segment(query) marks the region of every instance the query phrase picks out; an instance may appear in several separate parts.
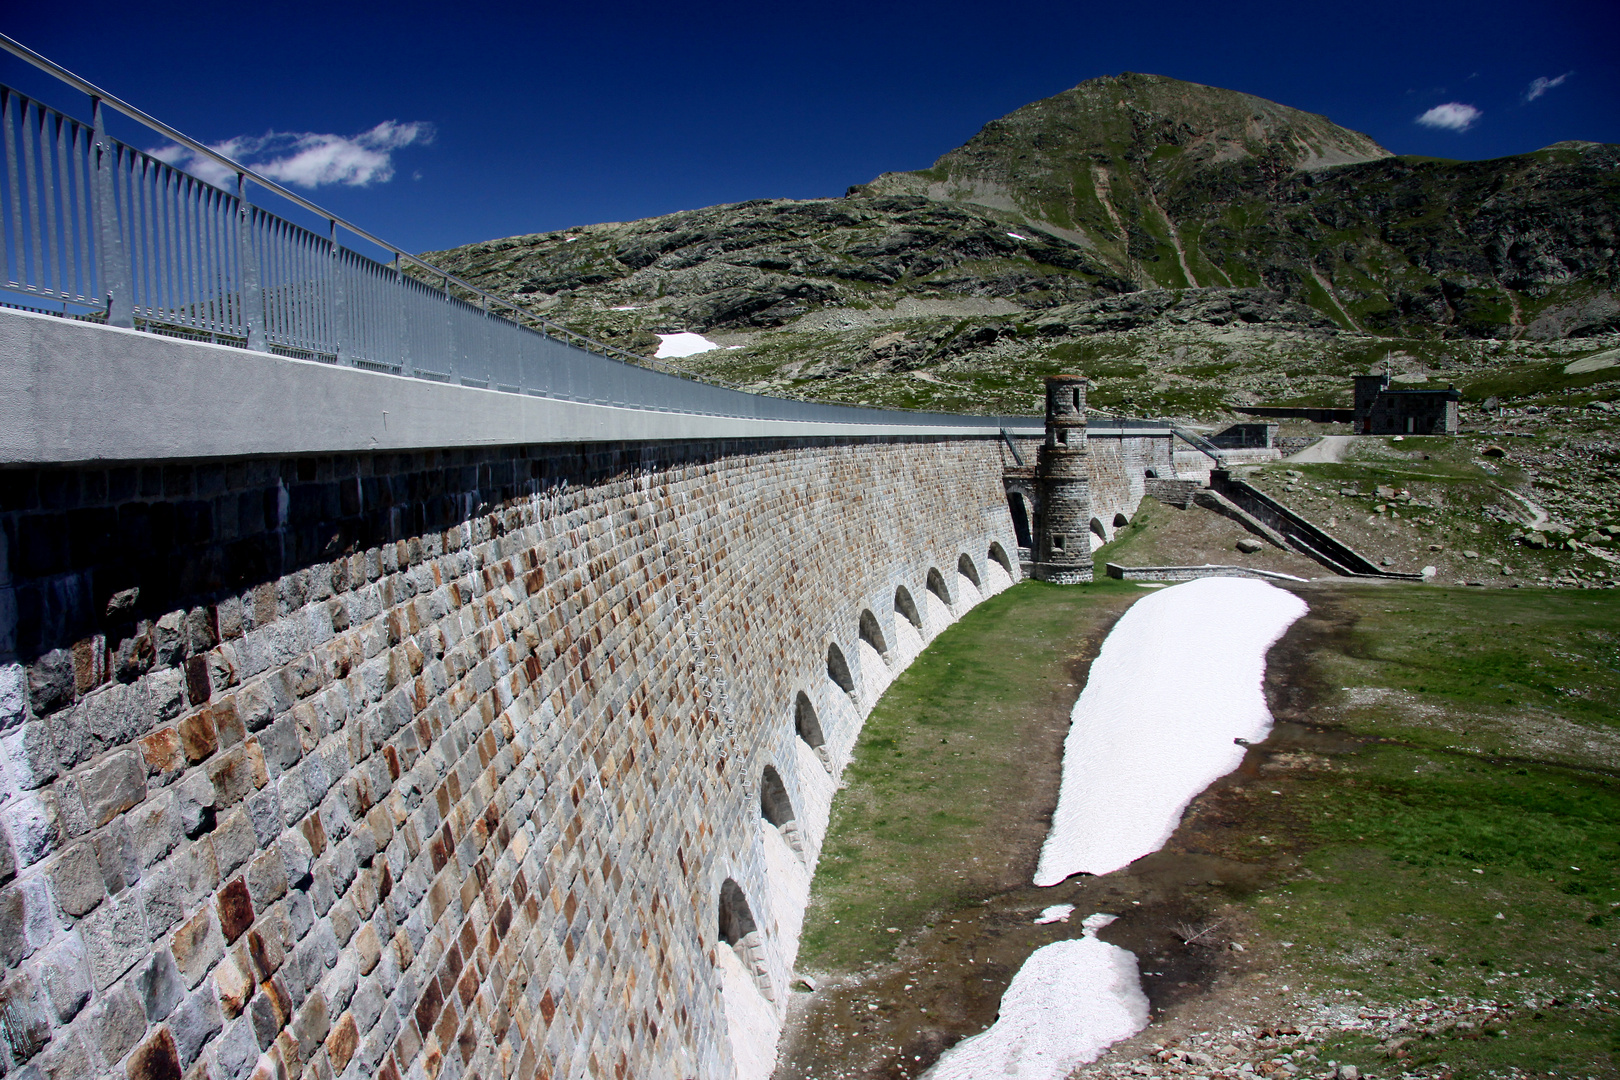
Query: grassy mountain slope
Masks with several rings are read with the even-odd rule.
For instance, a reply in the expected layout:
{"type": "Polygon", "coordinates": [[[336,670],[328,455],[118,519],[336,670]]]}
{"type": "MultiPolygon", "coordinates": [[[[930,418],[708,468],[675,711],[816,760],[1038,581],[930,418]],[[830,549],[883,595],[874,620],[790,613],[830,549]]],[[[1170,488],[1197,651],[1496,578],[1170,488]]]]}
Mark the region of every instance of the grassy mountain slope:
{"type": "Polygon", "coordinates": [[[1024,408],[1042,373],[1080,369],[1099,381],[1093,400],[1116,407],[1197,416],[1255,401],[1329,403],[1345,393],[1344,376],[1393,355],[1396,370],[1468,383],[1614,345],[1620,313],[1620,146],[1569,142],[1519,156],[1473,163],[1399,157],[1325,118],[1238,93],[1156,76],[1132,74],[1093,80],[1003,117],[923,172],[886,174],[838,199],[757,201],[486,242],[428,255],[443,266],[556,321],[650,356],[661,332],[698,331],[729,347],[686,360],[691,370],[765,390],[833,400],[957,409],[1024,408]]]}

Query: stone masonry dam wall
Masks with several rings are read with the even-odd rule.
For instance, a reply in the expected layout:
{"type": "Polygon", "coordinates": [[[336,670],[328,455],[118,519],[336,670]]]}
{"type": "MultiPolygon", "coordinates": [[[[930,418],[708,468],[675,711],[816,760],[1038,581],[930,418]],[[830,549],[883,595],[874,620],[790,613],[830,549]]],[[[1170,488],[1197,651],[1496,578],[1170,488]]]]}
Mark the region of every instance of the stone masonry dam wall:
{"type": "Polygon", "coordinates": [[[0,841],[0,1071],[16,1076],[458,1078],[717,1077],[757,1073],[759,1050],[735,1039],[744,1017],[770,1028],[783,1011],[805,896],[839,772],[873,699],[931,636],[1017,573],[1000,440],[993,435],[593,443],[0,469],[0,658],[0,841]]]}

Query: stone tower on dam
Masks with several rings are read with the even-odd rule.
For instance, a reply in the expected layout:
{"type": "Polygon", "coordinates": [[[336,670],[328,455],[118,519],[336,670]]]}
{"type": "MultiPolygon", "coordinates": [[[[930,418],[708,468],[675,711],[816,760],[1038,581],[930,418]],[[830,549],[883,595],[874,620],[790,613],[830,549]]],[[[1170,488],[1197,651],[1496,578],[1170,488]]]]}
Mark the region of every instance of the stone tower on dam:
{"type": "Polygon", "coordinates": [[[1045,380],[1045,440],[1039,451],[1037,473],[1040,496],[1034,575],[1037,579],[1060,584],[1071,584],[1093,580],[1091,537],[1092,505],[1085,400],[1088,381],[1077,376],[1053,376],[1045,380]]]}

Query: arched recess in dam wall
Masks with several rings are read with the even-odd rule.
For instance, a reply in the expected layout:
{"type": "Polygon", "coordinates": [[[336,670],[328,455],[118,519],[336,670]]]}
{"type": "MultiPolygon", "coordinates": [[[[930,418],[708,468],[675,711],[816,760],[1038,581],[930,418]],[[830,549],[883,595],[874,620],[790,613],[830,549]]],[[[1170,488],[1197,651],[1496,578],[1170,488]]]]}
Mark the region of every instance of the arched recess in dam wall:
{"type": "Polygon", "coordinates": [[[741,970],[772,1009],[785,1000],[802,905],[839,771],[876,693],[981,592],[959,569],[964,555],[987,593],[1007,583],[988,553],[1016,549],[992,438],[570,446],[0,471],[2,654],[19,658],[0,666],[0,954],[0,1050],[11,1063],[88,1076],[251,1075],[378,1077],[730,1077],[734,1065],[720,993],[723,970],[741,970]],[[705,710],[704,679],[723,672],[730,709],[705,710]],[[828,673],[836,650],[850,691],[828,673]]]}

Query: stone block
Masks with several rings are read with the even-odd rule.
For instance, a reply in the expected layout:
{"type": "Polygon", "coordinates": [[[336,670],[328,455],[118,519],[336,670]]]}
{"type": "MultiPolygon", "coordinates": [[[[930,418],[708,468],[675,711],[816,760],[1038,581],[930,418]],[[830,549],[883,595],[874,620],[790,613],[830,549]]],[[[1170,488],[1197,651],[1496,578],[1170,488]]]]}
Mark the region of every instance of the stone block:
{"type": "Polygon", "coordinates": [[[134,987],[142,1002],[147,1019],[154,1023],[164,1020],[183,999],[185,986],[172,954],[167,947],[157,949],[138,969],[134,977],[134,987]]]}
{"type": "Polygon", "coordinates": [[[284,823],[289,826],[296,824],[312,809],[314,805],[304,780],[303,766],[298,766],[282,774],[276,782],[275,787],[277,801],[284,823]]]}
{"type": "Polygon", "coordinates": [[[251,861],[245,876],[249,893],[257,910],[264,910],[285,893],[288,885],[285,864],[278,844],[273,846],[251,861]]]}
{"type": "Polygon", "coordinates": [[[214,700],[208,707],[208,714],[213,720],[219,744],[222,748],[237,745],[246,739],[246,729],[236,708],[234,697],[214,700]]]}
{"type": "Polygon", "coordinates": [[[218,755],[208,766],[208,774],[216,790],[215,807],[221,809],[231,807],[256,790],[252,763],[248,761],[245,746],[237,745],[218,755]]]}
{"type": "Polygon", "coordinates": [[[164,723],[177,717],[183,710],[185,703],[184,688],[185,682],[181,669],[165,667],[152,671],[145,679],[150,717],[158,723],[164,723]]]}
{"type": "Polygon", "coordinates": [[[145,868],[167,856],[179,842],[182,835],[179,816],[174,809],[173,792],[162,791],[156,794],[129,813],[126,818],[135,847],[137,860],[145,868]]]}
{"type": "Polygon", "coordinates": [[[185,641],[183,631],[184,612],[174,611],[164,615],[157,620],[153,631],[154,647],[158,662],[170,666],[175,665],[184,655],[185,641]]]}
{"type": "Polygon", "coordinates": [[[303,752],[298,728],[294,717],[288,713],[266,727],[250,742],[256,742],[260,747],[270,775],[275,776],[298,762],[303,752]]]}
{"type": "Polygon", "coordinates": [[[50,891],[42,878],[37,878],[15,883],[0,891],[0,964],[7,969],[14,968],[48,942],[57,929],[57,918],[50,891]]]}
{"type": "Polygon", "coordinates": [[[260,847],[269,847],[285,828],[282,819],[279,801],[275,788],[266,788],[249,797],[246,803],[246,809],[260,847]]]}
{"type": "Polygon", "coordinates": [[[160,1027],[131,1054],[126,1066],[127,1080],[182,1080],[183,1066],[172,1032],[167,1027],[160,1027]]]}
{"type": "Polygon", "coordinates": [[[146,797],[145,768],[135,750],[121,750],[108,755],[101,761],[83,770],[78,777],[80,791],[91,820],[97,828],[105,825],[119,814],[143,801],[146,797]]]}
{"type": "Polygon", "coordinates": [[[217,1080],[248,1080],[259,1057],[260,1048],[255,1037],[250,1017],[243,1016],[225,1025],[213,1051],[213,1059],[217,1080]]]}
{"type": "Polygon", "coordinates": [[[77,1032],[71,1029],[66,1031],[58,1031],[49,1046],[25,1068],[17,1074],[17,1080],[70,1080],[92,1075],[94,1068],[91,1056],[77,1032]]]}
{"type": "Polygon", "coordinates": [[[22,790],[34,790],[48,783],[59,775],[58,747],[51,737],[52,727],[61,725],[54,717],[43,720],[27,720],[0,737],[0,760],[14,784],[22,790]]]}
{"type": "Polygon", "coordinates": [[[250,927],[256,915],[245,878],[237,877],[218,892],[216,900],[221,931],[227,943],[233,943],[250,927]]]}
{"type": "Polygon", "coordinates": [[[56,901],[63,911],[72,916],[78,917],[87,914],[101,902],[107,893],[100,864],[92,844],[85,841],[69,847],[56,858],[49,869],[48,874],[56,901]]]}
{"type": "Polygon", "coordinates": [[[76,778],[68,777],[59,780],[51,789],[55,798],[59,825],[65,838],[77,838],[92,832],[93,827],[76,778]]]}
{"type": "Polygon", "coordinates": [[[145,1034],[147,1026],[145,1013],[136,991],[125,980],[99,996],[86,1012],[86,1020],[79,1027],[85,1042],[105,1068],[114,1067],[145,1034]]]}
{"type": "Polygon", "coordinates": [[[187,761],[192,764],[200,763],[214,753],[219,747],[219,737],[216,729],[212,710],[204,707],[181,720],[176,727],[181,749],[187,761]]]}
{"type": "Polygon", "coordinates": [[[365,979],[361,983],[350,1003],[350,1013],[354,1018],[358,1029],[362,1034],[370,1031],[386,1004],[386,995],[375,979],[365,979]]]}
{"type": "Polygon", "coordinates": [[[216,790],[208,777],[202,770],[193,772],[174,788],[175,806],[179,819],[181,829],[187,837],[195,838],[213,829],[215,822],[215,808],[216,790]]]}
{"type": "Polygon", "coordinates": [[[0,732],[7,731],[22,724],[28,717],[28,696],[26,671],[19,662],[0,663],[0,732]]]}
{"type": "Polygon", "coordinates": [[[39,979],[49,998],[59,1023],[67,1025],[89,1000],[92,992],[88,959],[79,937],[74,934],[62,938],[37,955],[37,971],[39,979]]]}
{"type": "Polygon", "coordinates": [[[227,956],[218,964],[213,974],[213,980],[217,993],[219,1004],[225,1016],[233,1019],[245,1009],[254,992],[255,984],[233,957],[227,956]]]}
{"type": "Polygon", "coordinates": [[[27,668],[27,694],[34,715],[42,717],[71,703],[75,690],[73,659],[70,650],[55,649],[38,658],[27,668]]]}
{"type": "Polygon", "coordinates": [[[192,896],[188,881],[182,875],[176,862],[171,861],[149,868],[134,891],[141,899],[146,915],[148,933],[155,940],[167,934],[170,928],[178,924],[192,907],[192,896]]]}
{"type": "Polygon", "coordinates": [[[214,853],[221,877],[228,877],[251,858],[259,846],[259,838],[253,833],[253,824],[245,810],[236,810],[225,818],[209,835],[214,844],[214,853]]]}
{"type": "Polygon", "coordinates": [[[22,1064],[32,1058],[53,1038],[49,1004],[38,981],[30,971],[18,970],[8,974],[0,985],[0,1037],[14,1060],[22,1064]]]}
{"type": "Polygon", "coordinates": [[[56,850],[62,837],[58,819],[55,793],[47,789],[41,792],[20,796],[0,812],[0,824],[8,836],[17,869],[23,869],[45,858],[56,850]]]}
{"type": "Polygon", "coordinates": [[[206,986],[188,995],[171,1016],[169,1026],[174,1036],[181,1065],[188,1067],[196,1060],[203,1048],[222,1028],[224,1020],[219,1003],[211,987],[206,986]]]}
{"type": "Polygon", "coordinates": [[[356,1023],[352,1013],[345,1012],[330,1032],[324,1045],[334,1070],[340,1072],[346,1068],[358,1045],[359,1035],[356,1023]]]}
{"type": "Polygon", "coordinates": [[[115,895],[139,880],[140,867],[136,855],[132,834],[126,822],[120,819],[98,833],[92,839],[102,871],[104,884],[108,892],[115,895]]]}
{"type": "Polygon", "coordinates": [[[186,763],[177,731],[172,727],[162,727],[140,739],[138,745],[147,768],[148,775],[160,786],[168,784],[184,770],[186,763]]]}
{"type": "Polygon", "coordinates": [[[187,659],[184,666],[185,685],[188,702],[193,706],[205,704],[211,697],[213,689],[210,682],[210,657],[203,655],[195,655],[187,659]]]}
{"type": "Polygon", "coordinates": [[[78,924],[90,963],[92,980],[98,991],[106,989],[143,957],[149,944],[144,908],[139,897],[127,892],[104,902],[78,924]]]}
{"type": "Polygon", "coordinates": [[[170,951],[188,986],[194,988],[224,955],[225,941],[211,909],[205,908],[178,928],[170,938],[170,951]]]}
{"type": "Polygon", "coordinates": [[[144,681],[132,684],[113,683],[84,698],[81,708],[87,722],[90,736],[96,746],[103,748],[127,745],[136,741],[151,725],[150,705],[144,681]]]}
{"type": "Polygon", "coordinates": [[[358,955],[360,972],[364,975],[369,975],[376,966],[381,956],[381,946],[375,926],[368,921],[355,936],[353,943],[358,955]]]}

